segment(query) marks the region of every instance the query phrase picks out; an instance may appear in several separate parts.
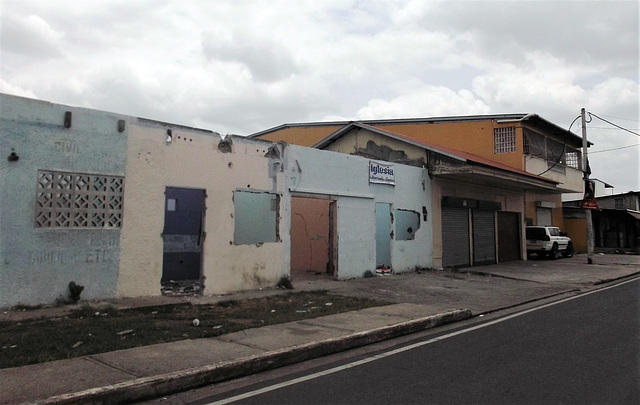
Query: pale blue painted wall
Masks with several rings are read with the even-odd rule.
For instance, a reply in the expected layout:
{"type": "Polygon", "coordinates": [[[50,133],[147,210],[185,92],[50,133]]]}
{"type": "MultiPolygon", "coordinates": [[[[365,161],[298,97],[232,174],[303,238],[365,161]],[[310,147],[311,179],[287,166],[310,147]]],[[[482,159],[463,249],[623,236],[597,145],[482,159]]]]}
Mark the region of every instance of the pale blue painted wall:
{"type": "Polygon", "coordinates": [[[399,272],[412,270],[416,266],[431,267],[433,263],[433,248],[431,206],[431,183],[426,169],[394,163],[395,177],[395,186],[369,183],[369,159],[339,153],[289,145],[287,149],[287,163],[286,170],[288,187],[292,193],[329,195],[338,201],[338,237],[339,241],[338,254],[339,278],[351,278],[362,277],[367,270],[374,272],[376,265],[376,228],[375,203],[389,203],[393,211],[400,209],[420,212],[421,223],[414,240],[391,240],[391,263],[394,270],[399,272]],[[427,220],[423,220],[422,211],[423,205],[427,211],[427,220]]]}
{"type": "Polygon", "coordinates": [[[37,174],[38,170],[47,170],[116,176],[124,176],[125,170],[128,117],[99,111],[59,105],[41,101],[0,94],[0,308],[21,304],[53,303],[60,295],[67,297],[69,281],[85,286],[81,299],[106,298],[115,296],[119,259],[120,229],[75,228],[36,228],[34,220],[37,174]],[[66,110],[72,113],[71,128],[65,128],[63,124],[66,110]],[[124,132],[118,131],[118,120],[126,120],[124,132]],[[16,161],[9,161],[8,157],[14,151],[20,158],[16,161]]]}

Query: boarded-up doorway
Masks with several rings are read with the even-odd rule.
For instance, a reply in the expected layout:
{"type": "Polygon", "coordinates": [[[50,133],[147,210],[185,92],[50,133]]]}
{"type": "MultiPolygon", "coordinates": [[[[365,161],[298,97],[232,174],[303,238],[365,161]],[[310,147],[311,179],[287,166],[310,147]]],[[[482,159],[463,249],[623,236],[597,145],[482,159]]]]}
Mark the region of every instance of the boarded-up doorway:
{"type": "Polygon", "coordinates": [[[163,265],[162,276],[163,292],[166,288],[185,292],[196,292],[200,290],[203,239],[204,233],[204,210],[205,190],[167,187],[165,191],[165,211],[163,235],[163,265]]]}
{"type": "Polygon", "coordinates": [[[291,198],[291,274],[292,280],[298,280],[322,277],[334,277],[337,273],[336,202],[328,198],[316,198],[296,196],[291,198]]]}
{"type": "Polygon", "coordinates": [[[519,214],[511,212],[498,212],[498,258],[499,262],[503,262],[517,260],[521,260],[520,249],[520,239],[521,241],[519,226],[519,214]]]}

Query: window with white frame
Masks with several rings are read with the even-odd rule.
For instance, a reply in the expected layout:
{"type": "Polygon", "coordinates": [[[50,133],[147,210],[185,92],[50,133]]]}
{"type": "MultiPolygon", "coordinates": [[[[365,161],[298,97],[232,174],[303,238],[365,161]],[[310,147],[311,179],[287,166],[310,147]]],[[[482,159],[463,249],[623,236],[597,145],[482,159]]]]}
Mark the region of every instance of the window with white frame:
{"type": "Polygon", "coordinates": [[[517,152],[516,133],[515,127],[501,127],[494,129],[494,153],[499,154],[517,152]]]}

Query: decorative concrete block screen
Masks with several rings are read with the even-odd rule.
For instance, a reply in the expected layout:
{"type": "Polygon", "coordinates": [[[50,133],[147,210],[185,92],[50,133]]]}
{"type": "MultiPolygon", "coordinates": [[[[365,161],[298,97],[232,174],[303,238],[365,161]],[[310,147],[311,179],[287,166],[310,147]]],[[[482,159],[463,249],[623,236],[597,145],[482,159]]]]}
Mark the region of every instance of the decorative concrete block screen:
{"type": "Polygon", "coordinates": [[[120,228],[122,220],[122,208],[124,184],[124,177],[38,170],[35,217],[35,228],[120,228]]]}

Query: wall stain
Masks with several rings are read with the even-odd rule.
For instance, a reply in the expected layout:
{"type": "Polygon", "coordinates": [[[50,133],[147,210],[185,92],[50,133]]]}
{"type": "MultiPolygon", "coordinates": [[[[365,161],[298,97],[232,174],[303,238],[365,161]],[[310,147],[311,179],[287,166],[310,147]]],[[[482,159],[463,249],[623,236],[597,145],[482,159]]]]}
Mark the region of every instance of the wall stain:
{"type": "Polygon", "coordinates": [[[261,276],[259,272],[263,272],[266,270],[266,266],[264,262],[254,263],[254,265],[250,272],[244,271],[242,277],[244,283],[252,286],[256,286],[260,287],[268,284],[267,279],[261,276]]]}

